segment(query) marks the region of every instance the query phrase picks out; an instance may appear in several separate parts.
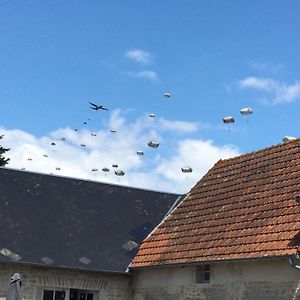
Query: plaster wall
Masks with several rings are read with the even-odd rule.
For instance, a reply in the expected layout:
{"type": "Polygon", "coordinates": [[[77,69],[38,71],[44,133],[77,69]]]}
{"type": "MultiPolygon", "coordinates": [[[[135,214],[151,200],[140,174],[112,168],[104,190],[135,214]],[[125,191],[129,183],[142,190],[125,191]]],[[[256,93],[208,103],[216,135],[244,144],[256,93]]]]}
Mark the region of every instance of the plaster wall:
{"type": "Polygon", "coordinates": [[[133,277],[134,300],[201,300],[300,300],[300,271],[292,268],[288,263],[287,259],[279,260],[264,260],[248,262],[224,263],[211,264],[211,274],[209,283],[195,283],[195,266],[176,267],[141,270],[134,272],[133,277]]]}
{"type": "Polygon", "coordinates": [[[67,291],[71,289],[79,289],[91,291],[95,294],[94,300],[128,300],[132,299],[130,282],[131,276],[119,274],[113,274],[101,272],[93,272],[50,268],[13,264],[0,263],[0,300],[5,299],[10,280],[11,275],[16,272],[21,273],[23,300],[43,300],[43,290],[62,290],[67,291]]]}

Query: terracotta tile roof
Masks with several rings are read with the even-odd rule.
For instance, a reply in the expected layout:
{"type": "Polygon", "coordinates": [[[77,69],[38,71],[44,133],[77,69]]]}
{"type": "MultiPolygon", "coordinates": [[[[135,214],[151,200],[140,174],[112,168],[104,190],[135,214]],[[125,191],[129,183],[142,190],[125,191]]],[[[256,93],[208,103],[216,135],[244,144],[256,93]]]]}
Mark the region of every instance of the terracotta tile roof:
{"type": "Polygon", "coordinates": [[[142,244],[131,265],[132,268],[174,264],[180,264],[209,261],[283,256],[295,254],[300,248],[300,205],[295,201],[295,197],[300,194],[300,138],[285,144],[281,144],[234,158],[220,161],[202,178],[185,198],[169,216],[162,222],[142,244]]]}

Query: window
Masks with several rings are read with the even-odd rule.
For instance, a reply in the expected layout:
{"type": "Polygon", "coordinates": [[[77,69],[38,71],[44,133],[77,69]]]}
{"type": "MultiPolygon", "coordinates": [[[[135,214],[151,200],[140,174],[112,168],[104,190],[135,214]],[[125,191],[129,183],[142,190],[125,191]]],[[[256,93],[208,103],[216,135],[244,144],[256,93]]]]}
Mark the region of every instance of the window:
{"type": "Polygon", "coordinates": [[[44,291],[43,296],[43,300],[53,300],[54,292],[55,291],[45,290],[44,291]]]}
{"type": "Polygon", "coordinates": [[[65,300],[65,294],[67,294],[63,291],[46,290],[44,290],[43,296],[43,300],[65,300]]]}
{"type": "Polygon", "coordinates": [[[91,291],[75,289],[66,289],[66,291],[52,290],[44,290],[43,295],[43,300],[94,300],[94,293],[91,291]]]}
{"type": "Polygon", "coordinates": [[[210,265],[201,265],[196,267],[195,278],[195,282],[198,283],[209,283],[210,281],[210,265]]]}

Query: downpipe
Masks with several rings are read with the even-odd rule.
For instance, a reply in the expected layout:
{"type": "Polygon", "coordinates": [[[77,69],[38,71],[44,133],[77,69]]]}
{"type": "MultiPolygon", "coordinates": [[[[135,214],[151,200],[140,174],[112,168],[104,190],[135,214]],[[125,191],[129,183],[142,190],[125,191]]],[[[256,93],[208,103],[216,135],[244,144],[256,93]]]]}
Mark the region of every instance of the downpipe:
{"type": "MultiPolygon", "coordinates": [[[[294,262],[292,257],[291,255],[288,259],[289,263],[292,268],[300,270],[300,265],[298,265],[295,263],[294,262]]],[[[297,254],[293,257],[297,260],[299,260],[299,254],[297,254]]]]}

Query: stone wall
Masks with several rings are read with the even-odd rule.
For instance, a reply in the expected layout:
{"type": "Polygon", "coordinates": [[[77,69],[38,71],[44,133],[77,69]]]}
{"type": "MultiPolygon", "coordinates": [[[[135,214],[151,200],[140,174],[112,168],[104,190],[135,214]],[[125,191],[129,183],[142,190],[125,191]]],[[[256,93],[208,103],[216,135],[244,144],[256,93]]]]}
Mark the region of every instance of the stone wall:
{"type": "Polygon", "coordinates": [[[48,268],[8,263],[0,263],[0,300],[5,299],[10,280],[11,275],[16,272],[21,273],[23,300],[42,300],[44,290],[62,290],[79,289],[92,291],[95,295],[94,300],[128,300],[132,299],[130,282],[131,280],[131,276],[126,274],[113,274],[101,272],[93,272],[62,269],[48,268]]]}
{"type": "Polygon", "coordinates": [[[195,266],[166,268],[135,271],[133,276],[134,300],[220,300],[300,300],[300,271],[294,269],[289,266],[287,259],[275,260],[238,263],[219,263],[211,265],[211,275],[209,283],[195,283],[195,266]]]}
{"type": "Polygon", "coordinates": [[[17,263],[0,263],[0,300],[5,300],[5,298],[11,275],[16,271],[22,275],[22,288],[24,300],[42,300],[44,289],[57,289],[62,290],[79,289],[92,291],[96,294],[94,300],[300,300],[300,271],[290,267],[286,259],[281,260],[275,260],[238,263],[219,263],[211,265],[211,275],[209,283],[195,283],[195,266],[152,269],[134,271],[132,275],[82,271],[31,266],[17,263]]]}

